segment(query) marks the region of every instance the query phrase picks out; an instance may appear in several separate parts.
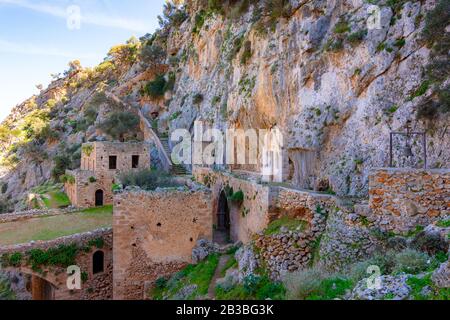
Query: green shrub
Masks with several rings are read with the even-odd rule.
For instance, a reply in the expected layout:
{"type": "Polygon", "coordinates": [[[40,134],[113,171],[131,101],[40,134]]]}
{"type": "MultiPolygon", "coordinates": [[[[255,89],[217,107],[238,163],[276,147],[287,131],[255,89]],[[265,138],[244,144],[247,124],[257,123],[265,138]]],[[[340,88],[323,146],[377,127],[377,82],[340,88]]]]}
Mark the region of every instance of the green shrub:
{"type": "Polygon", "coordinates": [[[23,257],[22,253],[18,252],[17,253],[7,254],[3,255],[1,258],[2,263],[5,266],[19,267],[21,265],[23,257]]]}
{"type": "Polygon", "coordinates": [[[222,286],[220,285],[216,287],[216,298],[219,300],[268,300],[266,299],[275,300],[281,300],[285,298],[286,290],[282,283],[278,282],[272,282],[267,276],[249,275],[244,279],[244,283],[241,285],[237,285],[233,287],[222,286]]]}
{"type": "Polygon", "coordinates": [[[180,111],[178,111],[174,113],[169,117],[169,121],[173,121],[179,118],[182,114],[182,112],[180,111]]]}
{"type": "Polygon", "coordinates": [[[315,292],[312,293],[306,300],[333,300],[341,297],[345,295],[348,291],[352,289],[354,285],[352,281],[344,277],[338,276],[335,276],[328,278],[321,281],[320,285],[315,292]]]}
{"type": "Polygon", "coordinates": [[[197,105],[203,102],[204,98],[202,94],[200,93],[196,93],[193,97],[193,103],[197,105]]]}
{"type": "Polygon", "coordinates": [[[144,91],[147,95],[153,98],[159,98],[163,96],[164,96],[167,83],[164,75],[161,74],[156,76],[156,77],[153,81],[149,81],[146,86],[145,85],[144,91]]]}
{"type": "Polygon", "coordinates": [[[87,106],[84,111],[84,116],[86,120],[86,124],[88,127],[92,125],[96,122],[98,115],[98,111],[96,107],[92,105],[87,106]]]}
{"type": "Polygon", "coordinates": [[[344,43],[342,39],[338,38],[334,39],[332,39],[328,40],[324,47],[325,52],[326,51],[335,52],[339,51],[344,48],[344,43]]]}
{"type": "Polygon", "coordinates": [[[103,238],[101,237],[88,241],[88,246],[92,247],[96,247],[98,249],[102,249],[104,247],[105,243],[103,238]]]}
{"type": "Polygon", "coordinates": [[[40,249],[36,249],[30,250],[27,254],[29,263],[34,271],[40,270],[42,266],[43,267],[56,266],[66,268],[72,265],[76,264],[75,258],[79,250],[75,244],[70,245],[61,245],[58,247],[49,249],[46,251],[40,249]]]}
{"type": "Polygon", "coordinates": [[[241,204],[244,200],[245,195],[244,194],[242,190],[239,190],[239,191],[232,193],[228,198],[228,200],[232,202],[237,204],[241,204]]]}
{"type": "Polygon", "coordinates": [[[244,44],[244,50],[242,53],[240,62],[241,62],[242,65],[248,64],[246,63],[251,59],[252,55],[252,45],[251,41],[247,40],[244,44]]]}
{"type": "Polygon", "coordinates": [[[166,188],[179,187],[180,185],[174,181],[173,177],[163,172],[155,170],[146,169],[137,172],[135,171],[124,173],[120,175],[120,181],[122,182],[124,189],[128,186],[137,186],[145,190],[154,190],[159,187],[160,188],[166,188]]]}
{"type": "Polygon", "coordinates": [[[7,280],[0,277],[0,301],[3,300],[15,300],[15,298],[16,298],[14,293],[11,289],[10,283],[7,280]]]}
{"type": "Polygon", "coordinates": [[[284,227],[291,231],[302,230],[306,228],[307,223],[306,221],[294,219],[286,216],[281,218],[280,218],[270,223],[269,225],[264,232],[264,234],[268,236],[271,235],[277,234],[279,233],[281,228],[284,227]]]}
{"type": "Polygon", "coordinates": [[[287,291],[287,298],[294,300],[304,300],[319,291],[322,281],[329,275],[321,269],[317,267],[310,269],[287,274],[283,280],[285,286],[287,291]]]}
{"type": "Polygon", "coordinates": [[[138,116],[132,113],[128,112],[114,112],[109,114],[108,118],[102,122],[99,126],[99,128],[116,140],[124,141],[125,135],[134,133],[138,132],[140,120],[138,116]]]}
{"type": "Polygon", "coordinates": [[[350,31],[350,27],[348,22],[346,21],[341,20],[335,25],[334,32],[338,34],[340,34],[345,33],[350,31]]]}
{"type": "Polygon", "coordinates": [[[394,46],[395,46],[399,48],[403,47],[406,43],[405,39],[398,39],[394,42],[394,46]]]}
{"type": "Polygon", "coordinates": [[[164,289],[166,287],[168,280],[166,278],[162,277],[160,278],[158,278],[155,283],[155,287],[159,289],[164,289]]]}
{"type": "MultiPolygon", "coordinates": [[[[445,30],[450,20],[450,2],[447,0],[440,0],[437,4],[435,8],[427,13],[425,20],[425,27],[422,34],[425,40],[431,45],[438,43],[442,43],[443,45],[448,46],[449,42],[448,36],[445,30]]],[[[444,49],[442,52],[446,52],[444,49]]]]}
{"type": "Polygon", "coordinates": [[[89,277],[87,272],[83,271],[82,273],[81,271],[81,280],[84,284],[85,283],[88,281],[89,277]]]}
{"type": "Polygon", "coordinates": [[[393,271],[396,273],[404,272],[410,274],[417,274],[424,271],[428,268],[428,262],[430,258],[427,254],[411,249],[407,249],[397,254],[394,259],[395,265],[393,271]]]}
{"type": "Polygon", "coordinates": [[[60,177],[60,181],[63,183],[74,184],[76,181],[75,177],[74,177],[71,175],[63,175],[60,177]]]}
{"type": "Polygon", "coordinates": [[[148,63],[155,64],[161,62],[165,58],[166,54],[166,53],[163,48],[157,45],[153,44],[149,45],[145,45],[141,50],[140,54],[140,58],[143,62],[148,63]]]}
{"type": "Polygon", "coordinates": [[[199,34],[205,22],[207,16],[207,12],[204,10],[200,10],[196,15],[194,19],[194,26],[192,30],[192,33],[195,34],[199,34]]]}
{"type": "Polygon", "coordinates": [[[363,41],[367,35],[367,30],[365,29],[351,33],[347,38],[347,40],[353,45],[357,44],[363,41]]]}
{"type": "Polygon", "coordinates": [[[55,181],[59,181],[60,177],[64,175],[67,169],[69,169],[72,162],[70,157],[66,154],[61,154],[59,155],[58,155],[53,158],[54,166],[52,170],[52,176],[55,181]]]}
{"type": "Polygon", "coordinates": [[[174,72],[170,72],[168,75],[168,79],[164,87],[164,92],[171,91],[173,90],[175,85],[176,79],[176,74],[174,72]]]}
{"type": "Polygon", "coordinates": [[[446,220],[439,221],[437,224],[438,227],[446,228],[450,227],[450,219],[446,219],[446,220]]]}

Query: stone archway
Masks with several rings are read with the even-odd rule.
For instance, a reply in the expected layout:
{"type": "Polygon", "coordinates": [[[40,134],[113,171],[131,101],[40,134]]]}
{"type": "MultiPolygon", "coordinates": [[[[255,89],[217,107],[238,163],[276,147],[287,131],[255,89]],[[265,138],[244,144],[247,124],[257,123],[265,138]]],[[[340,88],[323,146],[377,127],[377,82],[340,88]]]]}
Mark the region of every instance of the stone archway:
{"type": "Polygon", "coordinates": [[[53,285],[49,282],[42,278],[38,276],[33,274],[31,280],[31,288],[32,300],[43,301],[51,300],[55,300],[55,289],[53,285]]]}
{"type": "Polygon", "coordinates": [[[7,268],[3,270],[10,272],[15,272],[20,275],[24,279],[25,283],[25,289],[31,296],[31,300],[41,301],[52,300],[56,300],[56,295],[62,285],[55,274],[49,273],[45,276],[35,272],[29,268],[25,267],[20,267],[16,268],[7,268]]]}
{"type": "Polygon", "coordinates": [[[103,206],[104,204],[104,194],[103,190],[100,189],[95,192],[95,206],[98,207],[103,206]]]}
{"type": "Polygon", "coordinates": [[[216,215],[216,228],[214,231],[214,242],[221,244],[226,244],[230,242],[231,238],[231,223],[230,210],[227,197],[225,191],[222,191],[219,196],[219,198],[216,215]]]}

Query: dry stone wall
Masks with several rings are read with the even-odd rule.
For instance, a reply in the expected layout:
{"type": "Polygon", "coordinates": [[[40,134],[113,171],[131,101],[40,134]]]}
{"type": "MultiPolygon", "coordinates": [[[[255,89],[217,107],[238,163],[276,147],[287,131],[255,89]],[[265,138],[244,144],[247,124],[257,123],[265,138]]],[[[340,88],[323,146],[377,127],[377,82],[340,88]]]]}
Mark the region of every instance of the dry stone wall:
{"type": "Polygon", "coordinates": [[[450,215],[450,169],[421,170],[415,169],[376,169],[371,173],[369,181],[370,197],[370,207],[372,211],[371,221],[385,231],[393,231],[399,233],[404,233],[413,230],[419,225],[424,226],[450,215]]]}

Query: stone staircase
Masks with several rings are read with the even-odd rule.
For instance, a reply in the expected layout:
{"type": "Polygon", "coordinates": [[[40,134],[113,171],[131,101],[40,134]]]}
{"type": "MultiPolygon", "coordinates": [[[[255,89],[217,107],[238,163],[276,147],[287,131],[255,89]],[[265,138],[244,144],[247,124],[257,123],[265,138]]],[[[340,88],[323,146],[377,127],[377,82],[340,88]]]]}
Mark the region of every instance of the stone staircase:
{"type": "MultiPolygon", "coordinates": [[[[171,153],[169,142],[169,140],[167,137],[163,136],[155,130],[139,108],[135,107],[134,108],[140,119],[140,126],[144,134],[144,141],[153,141],[158,149],[164,169],[174,175],[187,175],[188,173],[185,167],[181,165],[173,164],[170,157],[171,153]]],[[[111,92],[106,92],[107,97],[111,98],[116,102],[123,105],[125,108],[132,109],[132,107],[123,102],[121,99],[111,92]]]]}
{"type": "MultiPolygon", "coordinates": [[[[174,175],[180,176],[189,174],[188,173],[188,172],[184,166],[175,164],[172,163],[172,166],[170,172],[174,175]]],[[[171,151],[169,143],[169,139],[158,134],[158,137],[161,142],[161,143],[166,154],[170,156],[171,155],[171,151]]]]}

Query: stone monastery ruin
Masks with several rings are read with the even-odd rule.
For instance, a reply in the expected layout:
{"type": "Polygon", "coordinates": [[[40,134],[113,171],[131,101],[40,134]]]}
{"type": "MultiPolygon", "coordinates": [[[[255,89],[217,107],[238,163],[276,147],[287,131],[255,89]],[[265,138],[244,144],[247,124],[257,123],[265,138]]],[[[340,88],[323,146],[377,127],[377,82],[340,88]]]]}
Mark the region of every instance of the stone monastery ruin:
{"type": "MultiPolygon", "coordinates": [[[[67,274],[61,267],[38,273],[30,265],[10,266],[7,270],[26,275],[32,299],[146,299],[148,291],[160,277],[173,274],[189,264],[198,261],[198,245],[221,246],[233,243],[249,244],[254,240],[261,253],[261,259],[266,259],[272,277],[277,280],[285,272],[306,268],[313,260],[313,244],[327,232],[327,218],[346,211],[345,227],[353,231],[363,221],[384,231],[407,232],[413,230],[418,224],[427,225],[449,215],[450,199],[450,170],[374,169],[370,177],[370,202],[350,206],[334,195],[290,187],[288,183],[263,183],[258,173],[239,170],[226,171],[194,166],[192,176],[179,176],[175,178],[178,187],[147,191],[135,188],[113,191],[113,185],[117,183],[119,173],[150,167],[150,145],[146,143],[115,143],[98,142],[83,145],[83,155],[80,169],[66,172],[75,179],[66,182],[65,189],[74,207],[87,208],[113,204],[113,228],[63,238],[51,241],[1,247],[0,256],[28,251],[32,248],[51,248],[63,244],[73,243],[86,249],[77,254],[76,262],[85,272],[82,290],[69,290],[66,285],[67,274]],[[274,240],[262,233],[272,222],[284,218],[305,222],[305,231],[290,236],[301,245],[295,248],[288,245],[292,239],[278,243],[288,254],[274,260],[272,250],[274,240]],[[96,239],[101,239],[102,245],[95,248],[96,239]],[[243,195],[234,199],[231,193],[243,195]]],[[[41,214],[68,214],[59,212],[29,213],[25,212],[1,216],[0,223],[29,219],[41,214]]],[[[371,241],[370,237],[361,233],[358,241],[371,241]]],[[[368,245],[360,250],[372,250],[368,245]]]]}
{"type": "Polygon", "coordinates": [[[0,214],[0,257],[0,300],[4,279],[18,299],[90,299],[233,300],[241,297],[258,300],[295,299],[355,300],[450,299],[450,181],[449,0],[331,0],[223,1],[189,0],[168,2],[160,18],[160,29],[112,48],[100,65],[87,69],[75,60],[42,91],[16,107],[0,126],[0,214]],[[384,284],[381,289],[368,289],[366,269],[378,264],[384,284]],[[318,286],[334,289],[307,295],[301,290],[305,280],[321,278],[318,286]],[[176,156],[197,159],[242,156],[246,160],[179,163],[176,156]],[[192,144],[181,156],[178,148],[186,135],[192,144]],[[244,131],[244,138],[227,140],[227,131],[244,131]],[[220,145],[217,135],[225,138],[224,151],[209,147],[220,145]],[[264,145],[260,132],[275,134],[264,145]],[[378,27],[369,25],[376,14],[378,27]]]}

